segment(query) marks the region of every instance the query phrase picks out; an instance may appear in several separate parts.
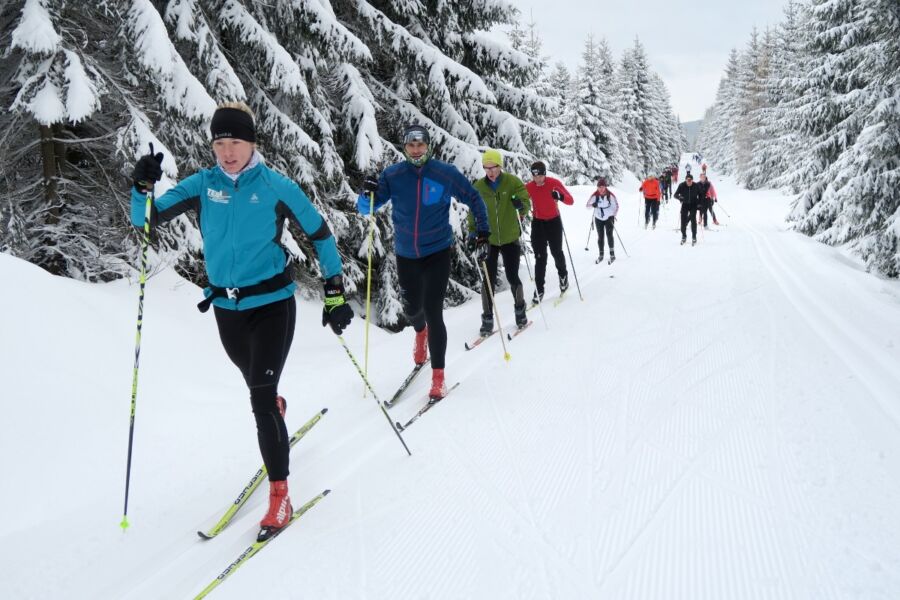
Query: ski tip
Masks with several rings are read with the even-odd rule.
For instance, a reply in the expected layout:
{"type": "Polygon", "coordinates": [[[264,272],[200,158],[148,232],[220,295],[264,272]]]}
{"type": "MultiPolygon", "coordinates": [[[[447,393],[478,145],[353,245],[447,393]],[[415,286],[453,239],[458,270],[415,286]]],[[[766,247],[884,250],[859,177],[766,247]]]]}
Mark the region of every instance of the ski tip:
{"type": "Polygon", "coordinates": [[[204,540],[210,540],[214,537],[203,532],[198,530],[197,533],[200,538],[204,540]]]}
{"type": "Polygon", "coordinates": [[[320,414],[323,415],[327,413],[328,411],[328,407],[321,409],[320,414]]]}
{"type": "Polygon", "coordinates": [[[395,424],[396,429],[401,432],[405,429],[403,427],[402,424],[398,421],[396,421],[395,424]]]}
{"type": "Polygon", "coordinates": [[[323,496],[326,496],[330,494],[331,492],[331,490],[329,489],[325,489],[322,493],[323,496]]]}
{"type": "Polygon", "coordinates": [[[507,337],[509,341],[512,341],[512,335],[508,333],[507,332],[507,337]]]}

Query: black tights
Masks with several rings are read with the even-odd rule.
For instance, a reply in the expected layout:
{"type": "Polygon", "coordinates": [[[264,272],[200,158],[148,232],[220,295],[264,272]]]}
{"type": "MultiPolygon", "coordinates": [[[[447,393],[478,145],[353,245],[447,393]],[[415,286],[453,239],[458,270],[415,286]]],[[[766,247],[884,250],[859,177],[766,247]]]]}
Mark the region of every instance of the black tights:
{"type": "Polygon", "coordinates": [[[436,369],[444,369],[447,343],[447,333],[443,318],[443,304],[449,281],[451,261],[450,247],[425,257],[414,259],[397,256],[397,271],[401,292],[405,316],[417,332],[421,331],[428,325],[428,342],[432,367],[436,369]]]}
{"type": "Polygon", "coordinates": [[[614,255],[614,227],[615,217],[611,217],[606,220],[595,219],[595,224],[598,235],[598,244],[599,250],[601,257],[604,253],[604,241],[608,242],[611,255],[614,255]],[[604,231],[606,240],[604,240],[604,231]]]}
{"type": "Polygon", "coordinates": [[[697,205],[690,205],[682,204],[680,213],[681,217],[681,227],[682,239],[686,238],[686,230],[688,222],[691,224],[692,238],[696,240],[697,228],[697,205]]]}
{"type": "Polygon", "coordinates": [[[289,440],[285,424],[276,405],[277,389],[281,373],[291,346],[296,320],[296,301],[291,297],[284,300],[242,311],[223,309],[216,306],[214,311],[221,341],[229,358],[239,368],[250,391],[251,406],[256,422],[259,447],[271,481],[285,480],[289,473],[289,440]]]}
{"type": "Polygon", "coordinates": [[[548,244],[550,253],[553,257],[557,272],[560,278],[567,276],[566,260],[562,249],[563,239],[563,230],[560,216],[547,220],[533,219],[531,230],[531,242],[535,257],[535,284],[539,292],[543,292],[544,288],[548,251],[548,244]]]}

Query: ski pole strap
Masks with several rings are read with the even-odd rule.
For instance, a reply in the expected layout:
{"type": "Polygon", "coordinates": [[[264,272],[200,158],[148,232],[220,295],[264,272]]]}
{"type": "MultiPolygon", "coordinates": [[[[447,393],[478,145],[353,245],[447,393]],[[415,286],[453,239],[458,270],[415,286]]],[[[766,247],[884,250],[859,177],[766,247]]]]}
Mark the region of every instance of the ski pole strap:
{"type": "Polygon", "coordinates": [[[257,295],[278,291],[293,282],[289,265],[284,271],[268,279],[253,285],[237,288],[223,288],[211,285],[209,287],[212,293],[197,305],[198,309],[203,313],[207,312],[214,299],[219,298],[226,298],[233,299],[239,303],[241,299],[257,295]]]}

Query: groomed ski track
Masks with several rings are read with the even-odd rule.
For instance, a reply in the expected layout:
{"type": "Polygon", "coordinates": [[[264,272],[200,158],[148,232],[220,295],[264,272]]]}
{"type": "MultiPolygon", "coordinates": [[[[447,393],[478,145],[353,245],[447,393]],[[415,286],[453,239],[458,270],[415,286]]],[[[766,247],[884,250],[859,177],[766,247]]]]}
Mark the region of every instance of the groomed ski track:
{"type": "MultiPolygon", "coordinates": [[[[866,274],[854,258],[787,230],[788,199],[773,191],[748,192],[710,172],[720,198],[721,231],[699,233],[697,247],[679,246],[676,200],[662,210],[656,231],[638,225],[638,182],[629,177],[614,188],[622,205],[617,225],[629,257],[616,239],[616,263],[596,265],[596,231],[584,251],[590,211],[583,207],[592,187],[572,187],[575,206],[560,206],[584,299],[581,303],[572,274],[566,303],[531,312],[532,330],[507,346],[512,359],[505,363],[499,335],[467,353],[462,346],[478,332],[480,305],[477,299],[445,313],[448,329],[447,379],[463,385],[403,434],[414,456],[408,458],[334,337],[319,326],[320,304],[300,302],[296,335],[280,390],[287,398],[289,431],[325,406],[330,412],[292,451],[291,494],[297,504],[326,487],[332,494],[212,593],[211,598],[428,599],[837,599],[896,600],[900,588],[900,284],[866,274]]],[[[56,278],[22,262],[0,254],[0,274],[9,293],[0,295],[0,314],[6,315],[0,372],[6,387],[0,442],[6,484],[0,499],[0,598],[191,599],[254,538],[267,495],[265,483],[224,532],[208,543],[194,533],[214,521],[260,463],[244,384],[219,345],[214,319],[196,312],[197,289],[164,270],[147,285],[128,533],[116,527],[121,517],[137,287],[119,283],[93,286],[56,278]]],[[[390,335],[372,329],[368,370],[380,400],[390,397],[412,365],[412,332],[390,335]]],[[[405,422],[428,391],[429,376],[422,373],[390,415],[405,422]]],[[[344,336],[362,362],[364,327],[358,318],[344,336]]],[[[506,290],[497,296],[504,331],[513,322],[512,299],[506,290]]],[[[548,266],[547,298],[558,294],[552,257],[548,266]]],[[[523,263],[520,273],[530,299],[533,288],[523,263]]]]}

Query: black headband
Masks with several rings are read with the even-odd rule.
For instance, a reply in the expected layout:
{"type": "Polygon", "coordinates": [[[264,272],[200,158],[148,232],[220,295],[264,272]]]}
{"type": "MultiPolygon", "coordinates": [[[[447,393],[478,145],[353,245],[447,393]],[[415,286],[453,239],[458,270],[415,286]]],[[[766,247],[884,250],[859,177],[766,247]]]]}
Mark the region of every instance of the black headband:
{"type": "Polygon", "coordinates": [[[210,129],[213,140],[224,138],[232,138],[244,140],[250,142],[256,142],[256,136],[253,118],[245,111],[235,108],[217,108],[213,116],[210,125],[210,129]]]}

